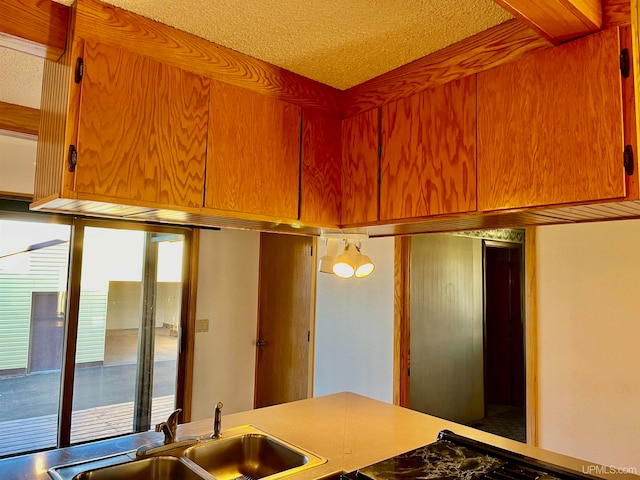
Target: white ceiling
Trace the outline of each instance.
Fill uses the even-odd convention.
[[[0,101],[35,108],[39,108],[42,87],[43,59],[4,48],[0,47],[0,65],[4,66],[0,70]]]

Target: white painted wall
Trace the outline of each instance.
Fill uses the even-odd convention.
[[[37,145],[37,140],[24,138],[0,133],[0,191],[4,192],[28,194],[33,194],[34,185],[35,165]]]
[[[212,417],[215,403],[223,401],[225,414],[253,409],[255,358],[255,346],[257,323],[259,249],[260,233],[238,230],[201,230],[196,319],[209,319],[209,331],[205,333],[196,333],[193,387],[192,421]]]
[[[376,267],[371,275],[362,279],[342,279],[330,274],[318,273],[317,289],[314,395],[318,396],[343,391],[350,391],[391,403],[393,399],[393,342],[394,238],[368,239],[363,245],[363,252],[370,256]],[[322,247],[319,256],[324,254]]]
[[[640,311],[640,220],[543,227],[537,229],[539,378],[539,436],[540,447],[599,463],[621,467],[634,467],[640,472]]]

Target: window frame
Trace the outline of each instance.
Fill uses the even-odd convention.
[[[60,396],[57,426],[58,430],[56,446],[51,448],[15,453],[0,458],[6,458],[54,448],[61,448],[118,437],[119,435],[72,444],[70,439],[77,336],[84,233],[86,227],[108,228],[184,235],[182,263],[182,278],[181,307],[175,400],[175,408],[183,409],[181,423],[190,421],[192,393],[194,335],[195,329],[195,307],[199,235],[198,228],[116,219],[108,219],[66,215],[53,213],[33,212],[28,210],[29,201],[0,198],[0,219],[69,225],[71,229],[67,282],[67,287],[60,387]]]

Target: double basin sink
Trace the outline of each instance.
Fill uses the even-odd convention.
[[[160,454],[136,459],[135,451],[80,463],[58,466],[49,470],[50,475],[56,480],[166,480],[170,479],[191,480],[224,480],[241,479],[252,480],[266,478],[273,480],[308,469],[326,462],[325,459],[275,437],[253,426],[249,425],[223,431],[221,438],[200,440],[183,448],[162,449]]]

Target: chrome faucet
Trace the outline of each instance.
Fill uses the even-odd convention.
[[[177,409],[173,411],[166,421],[160,423],[155,426],[155,432],[164,432],[164,445],[174,443],[177,439],[177,435],[178,417],[182,410],[181,409]]]
[[[171,413],[166,421],[160,423],[155,426],[155,431],[164,433],[164,442],[156,442],[139,447],[136,451],[136,458],[143,458],[158,455],[182,455],[185,449],[196,444],[200,441],[200,437],[186,437],[178,441],[177,435],[178,417],[182,410],[177,409]]]
[[[216,439],[221,437],[221,413],[223,405],[223,402],[218,402],[215,408],[214,415],[213,432],[211,435],[211,439]]]

